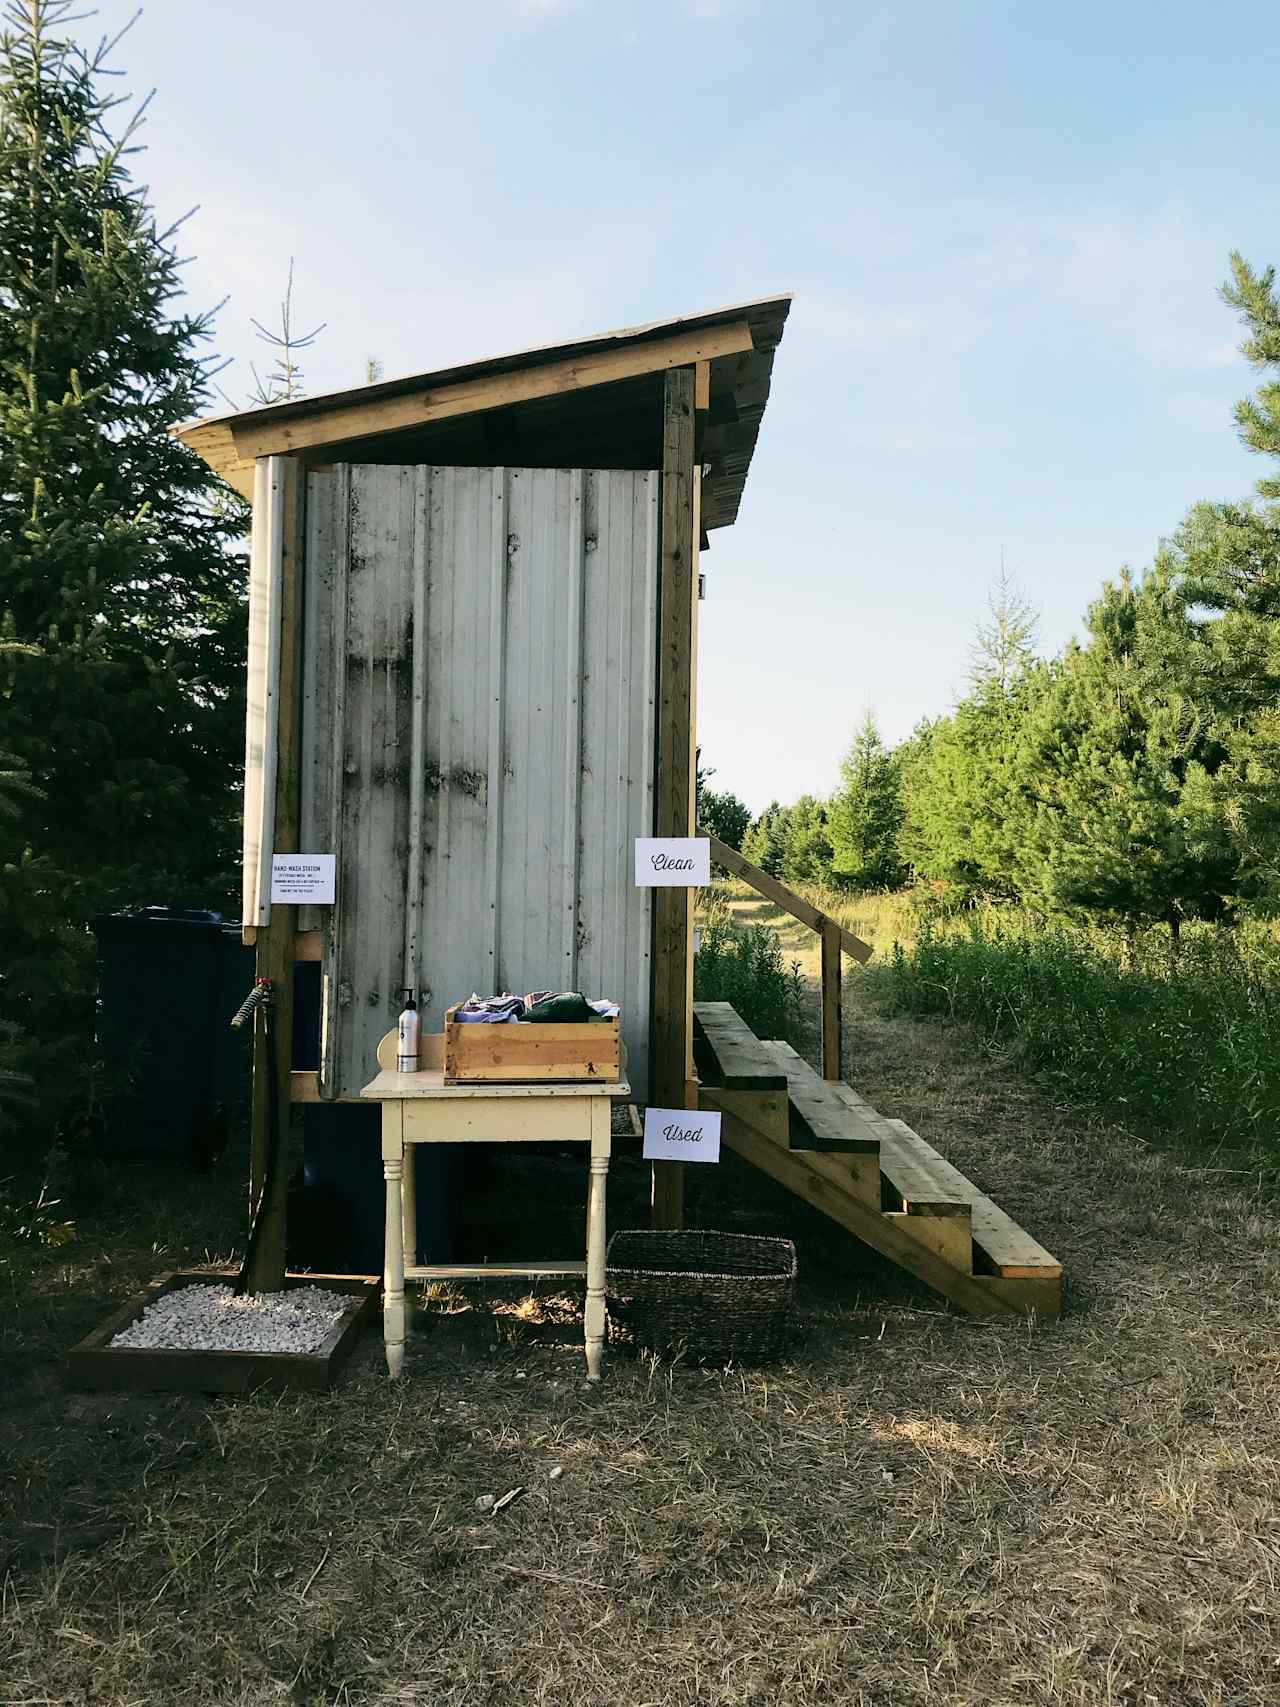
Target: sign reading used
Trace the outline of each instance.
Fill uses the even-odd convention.
[[[332,854],[272,854],[271,899],[273,903],[304,904],[332,904],[335,899],[336,873],[336,856]]]
[[[664,1109],[650,1107],[646,1109],[643,1147],[643,1158],[651,1160],[672,1160],[715,1163],[719,1161],[721,1117],[720,1112]]]
[[[710,884],[710,844],[708,838],[637,838],[635,842],[635,884],[640,887],[659,886],[699,887]]]

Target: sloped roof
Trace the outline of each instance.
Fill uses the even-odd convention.
[[[667,369],[705,359],[710,369],[710,398],[700,449],[707,470],[702,488],[702,526],[713,529],[735,521],[770,387],[774,352],[780,340],[792,298],[783,295],[325,394],[196,420],[174,430],[219,473],[242,491],[251,492],[255,457],[285,451],[312,461],[641,468],[661,466],[663,379]]]

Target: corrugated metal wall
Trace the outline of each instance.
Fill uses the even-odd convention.
[[[438,1030],[446,1006],[474,991],[552,987],[612,996],[621,1003],[633,1083],[645,1083],[649,1016],[650,892],[633,887],[632,840],[652,827],[658,476],[652,473],[345,465],[308,477],[301,846],[338,854],[338,890],[326,963],[322,1095],[352,1095],[373,1075],[375,1044],[393,1022],[405,984],[421,990],[424,1026]]]

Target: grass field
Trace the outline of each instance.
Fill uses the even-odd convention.
[[[692,1212],[703,1223],[791,1231],[802,1254],[802,1336],[789,1363],[766,1371],[702,1370],[611,1354],[601,1389],[586,1388],[572,1296],[438,1292],[420,1313],[402,1383],[388,1384],[374,1337],[333,1395],[230,1400],[69,1394],[59,1378],[59,1354],[156,1269],[231,1252],[243,1203],[234,1165],[210,1182],[148,1167],[81,1177],[76,1242],[56,1251],[10,1241],[0,1249],[0,1599],[0,1705],[374,1704],[378,1707],[662,1707],[1113,1704],[1153,1707],[1269,1707],[1280,1695],[1280,1351],[1280,1224],[1251,1178],[1193,1166],[1061,1105],[962,1027],[878,1014],[851,975],[846,993],[849,1074],[879,1108],[918,1127],[1062,1258],[1071,1284],[1064,1319],[1034,1331],[961,1319],[732,1161],[690,1179]],[[580,1173],[549,1163],[549,1181],[494,1174],[473,1214],[516,1222],[534,1203],[556,1237],[573,1237],[580,1213]],[[614,1166],[611,1226],[642,1215],[645,1169],[632,1153]],[[529,1491],[496,1520],[480,1515],[475,1499],[523,1484]]]

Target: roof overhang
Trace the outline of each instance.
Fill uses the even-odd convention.
[[[680,318],[341,391],[193,421],[174,432],[235,488],[251,497],[256,457],[292,453],[305,461],[623,468],[661,467],[663,376],[672,368],[705,363],[710,385],[699,453],[706,469],[702,490],[702,525],[709,530],[735,521],[770,387],[773,359],[792,300],[785,295]]]

